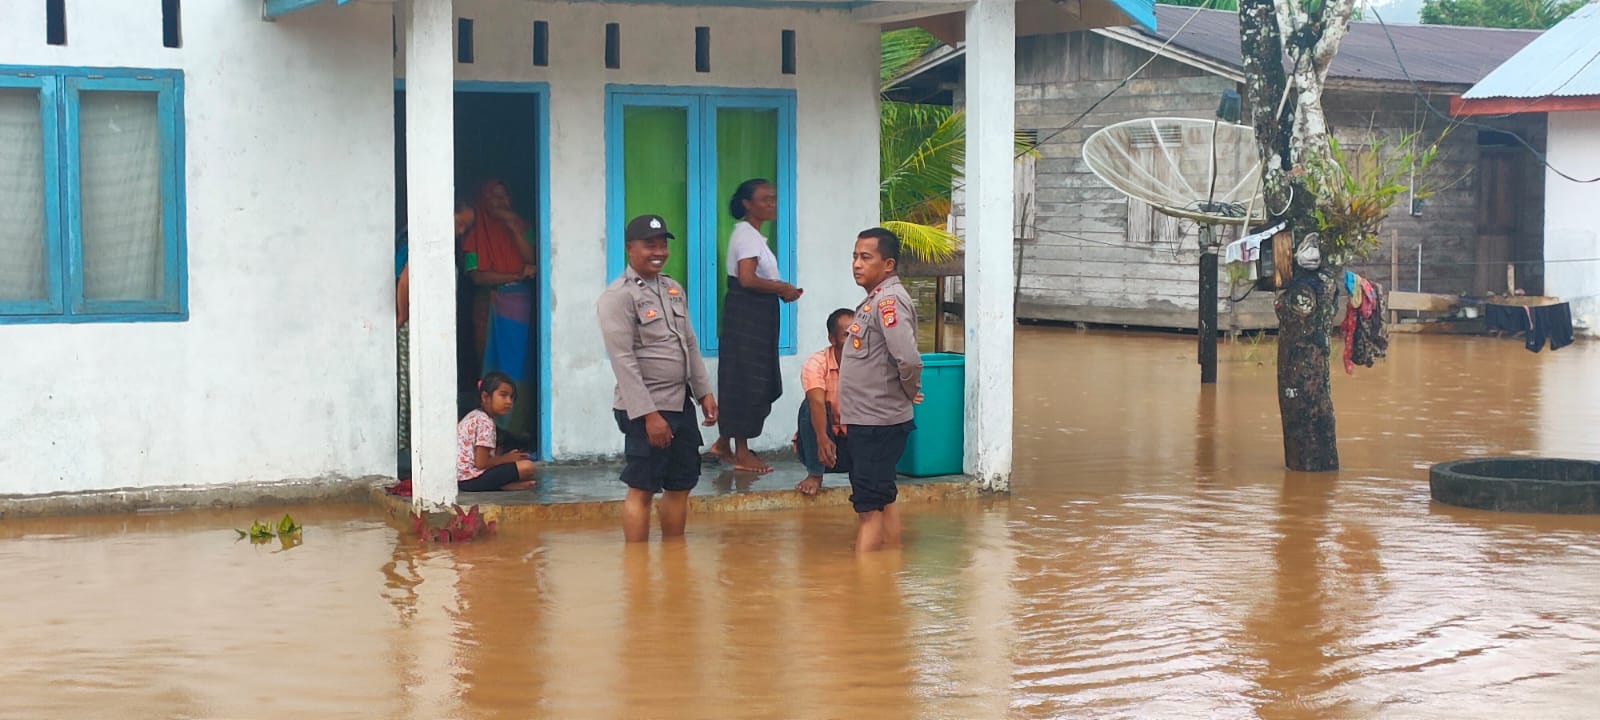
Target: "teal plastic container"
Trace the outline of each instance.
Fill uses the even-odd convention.
[[[964,467],[964,420],[965,360],[963,355],[947,353],[923,353],[922,390],[925,400],[914,408],[915,430],[910,434],[905,451],[897,465],[897,472],[914,477],[923,477],[962,474]]]

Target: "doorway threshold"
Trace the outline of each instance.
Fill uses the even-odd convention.
[[[537,487],[526,491],[459,493],[456,503],[463,508],[478,505],[486,518],[511,523],[620,518],[627,487],[619,480],[620,462],[541,465]],[[793,488],[807,473],[793,456],[767,458],[775,471],[765,475],[737,472],[712,462],[705,463],[700,482],[690,495],[690,513],[763,511],[849,505],[850,486],[845,475],[826,475],[821,492],[814,496],[803,495]],[[963,475],[917,478],[900,476],[898,502],[934,502],[979,497],[977,484]],[[410,499],[386,494],[381,487],[374,489],[385,504],[399,511],[410,512]]]

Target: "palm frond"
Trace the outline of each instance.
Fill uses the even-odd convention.
[[[940,46],[940,42],[925,30],[917,27],[883,32],[880,37],[880,85],[887,83],[930,51]]]
[[[881,226],[893,232],[900,238],[902,252],[925,262],[942,262],[953,257],[959,245],[959,239],[942,227],[931,225],[895,220],[884,220]]]
[[[903,219],[901,211],[933,198],[948,198],[957,172],[964,159],[964,116],[944,108],[933,110],[919,106],[906,107],[896,103],[884,103],[882,133],[880,137],[880,211],[886,218]]]

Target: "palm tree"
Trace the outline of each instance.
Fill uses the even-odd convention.
[[[964,125],[961,114],[946,106],[901,103],[884,99],[880,106],[880,214],[882,225],[900,235],[905,250],[918,259],[938,262],[953,256],[960,242],[946,227],[953,184],[964,155]],[[887,90],[896,77],[941,43],[920,28],[884,32],[881,37],[880,84]]]
[[[907,252],[918,259],[935,263],[949,259],[959,249],[960,240],[948,230],[947,221],[951,208],[952,191],[957,185],[965,149],[965,115],[947,106],[901,103],[884,99],[880,105],[880,214],[882,225],[899,235]],[[887,90],[904,71],[941,44],[924,30],[913,28],[882,33],[880,83]],[[1031,152],[1030,144],[1019,136],[1017,152]]]

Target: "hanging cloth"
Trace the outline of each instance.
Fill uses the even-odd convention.
[[[1345,342],[1343,360],[1347,374],[1353,374],[1356,363],[1371,368],[1378,358],[1386,357],[1388,334],[1382,287],[1350,271],[1345,271],[1344,284],[1349,297],[1349,304],[1342,326]]]

